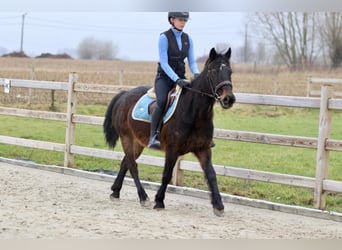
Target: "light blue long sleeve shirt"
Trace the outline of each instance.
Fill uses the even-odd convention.
[[[158,49],[159,47],[159,60],[161,67],[166,74],[175,82],[180,78],[174,71],[170,66],[168,63],[168,40],[165,34],[161,34],[159,38]],[[199,72],[196,62],[194,53],[194,49],[193,42],[190,36],[189,37],[189,48],[187,60],[192,74],[198,74]],[[178,47],[181,51],[182,47],[182,43],[181,39],[182,31],[177,31],[176,29],[172,28],[171,28],[173,32],[175,35],[178,46]]]

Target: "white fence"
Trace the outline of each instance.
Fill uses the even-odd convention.
[[[334,84],[341,85],[342,83],[342,79],[338,78],[319,78],[309,77],[307,81],[306,94],[307,97],[314,96],[319,96],[321,95],[321,91],[316,89],[313,89],[313,86],[317,85],[321,86],[323,84]],[[342,97],[342,92],[336,92],[338,91],[334,92],[334,97]]]
[[[237,103],[263,105],[269,105],[290,107],[313,108],[320,109],[319,134],[317,138],[251,132],[220,129],[215,129],[214,137],[222,139],[258,143],[317,149],[316,166],[316,177],[309,177],[276,173],[218,165],[213,165],[218,175],[240,178],[307,188],[314,190],[314,207],[324,209],[327,192],[342,193],[342,181],[331,180],[327,179],[329,164],[329,151],[342,151],[342,141],[330,138],[332,110],[342,110],[342,99],[334,99],[332,86],[322,86],[321,98],[313,97],[299,97],[236,93]],[[85,147],[75,145],[75,123],[102,125],[104,117],[77,115],[77,92],[110,93],[115,94],[124,89],[130,89],[134,87],[79,83],[77,74],[72,72],[69,76],[69,82],[36,81],[0,78],[0,85],[4,86],[5,92],[15,87],[60,90],[66,91],[68,96],[67,113],[49,112],[4,107],[0,107],[0,115],[8,115],[22,117],[27,117],[61,121],[66,121],[65,143],[42,141],[0,135],[0,143],[40,149],[64,152],[64,167],[73,167],[73,156],[77,154],[115,160],[123,159],[123,153],[108,150]],[[202,171],[198,163],[180,159],[175,168],[173,183],[177,185],[182,185],[183,170],[196,171]],[[163,167],[164,163],[164,158],[142,155],[138,158],[137,163]]]

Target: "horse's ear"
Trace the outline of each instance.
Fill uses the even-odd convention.
[[[229,60],[231,56],[231,48],[229,48],[225,55],[227,58]]]
[[[215,48],[212,48],[210,52],[209,57],[211,61],[215,60],[217,56],[217,52],[216,52]]]

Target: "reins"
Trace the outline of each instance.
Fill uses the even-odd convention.
[[[213,86],[211,83],[210,85],[212,89],[213,94],[212,94],[205,92],[189,87],[184,87],[187,89],[191,91],[195,92],[199,94],[208,96],[215,99],[215,100],[219,100],[220,98],[217,93],[218,90],[224,86],[227,86],[232,83],[228,80],[227,80],[220,82],[216,87],[214,91]]]
[[[222,81],[214,87],[214,84],[212,79],[210,75],[209,76],[209,72],[217,70],[215,69],[208,69],[207,76],[207,80],[210,84],[211,89],[212,93],[209,93],[205,92],[189,87],[184,87],[192,91],[210,97],[216,100],[219,100],[220,98],[220,97],[217,93],[218,90],[225,86],[227,86],[231,85],[231,81],[230,80],[226,80]],[[221,71],[223,67],[227,67],[225,64],[221,64],[220,68],[220,72]]]
[[[227,80],[221,82],[215,87],[215,91],[213,88],[213,85],[211,81],[209,81],[212,89],[212,94],[205,92],[203,92],[199,90],[189,87],[184,87],[189,90],[200,94],[205,95],[212,98],[216,100],[219,100],[220,98],[217,93],[218,90],[224,86],[229,86],[230,83],[231,85],[231,81]]]
[[[204,95],[208,96],[215,99],[215,95],[200,91],[196,89],[194,89],[190,87],[184,87],[187,89],[194,92]]]

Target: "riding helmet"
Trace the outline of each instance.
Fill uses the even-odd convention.
[[[189,19],[189,12],[168,12],[168,20],[170,24],[172,24],[170,20],[172,18],[182,18]]]

